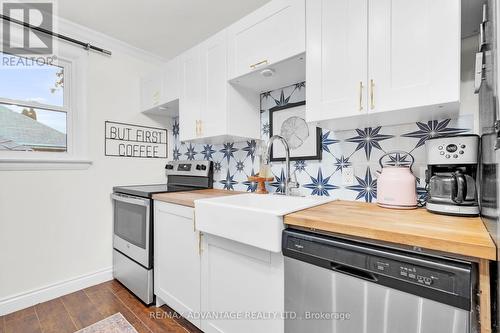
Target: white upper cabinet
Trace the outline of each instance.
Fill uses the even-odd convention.
[[[200,136],[206,136],[213,137],[226,134],[227,128],[227,124],[226,120],[228,111],[227,104],[227,36],[226,31],[222,31],[206,41],[202,44],[201,48],[202,66],[204,70],[203,81],[204,101],[205,103],[200,116]]]
[[[141,78],[141,111],[147,111],[156,107],[160,105],[162,88],[161,76],[156,73],[151,74]]]
[[[229,141],[241,141],[247,139],[258,139],[260,135],[260,128],[259,95],[242,88],[234,87],[228,82],[227,37],[227,31],[223,30],[200,44],[184,53],[181,57],[181,79],[182,83],[179,111],[180,141],[199,141],[213,143],[221,143]]]
[[[369,11],[369,67],[368,77],[373,87],[373,104],[370,96],[370,112],[381,112],[442,104],[459,101],[460,93],[460,0],[421,0],[417,1],[399,0],[370,0]]]
[[[143,112],[171,116],[177,116],[178,112],[178,102],[180,94],[180,86],[181,82],[179,58],[177,57],[165,63],[159,70],[149,74],[141,79],[141,111]]]
[[[228,28],[229,42],[229,78],[231,79],[242,76],[253,71],[284,60],[305,52],[305,0],[274,0],[263,6],[232,25]]]
[[[367,0],[316,0],[307,2],[307,72],[306,78],[307,90],[307,121],[318,121],[331,118],[339,118],[362,114],[367,112],[367,72],[368,54],[367,27],[368,23],[367,16]]]
[[[199,136],[200,132],[199,125],[203,100],[205,96],[203,89],[203,81],[204,71],[202,67],[201,56],[201,46],[196,46],[182,54],[181,59],[181,71],[182,81],[179,105],[179,132],[181,141],[187,141],[195,139]]]
[[[163,90],[162,88],[163,98],[162,98],[165,103],[168,103],[175,100],[178,100],[180,96],[180,85],[181,81],[180,70],[180,62],[179,57],[176,57],[166,63],[163,67],[161,72],[162,74]]]
[[[325,127],[333,129],[346,129],[370,124],[387,125],[448,116],[458,113],[460,93],[460,1],[452,0],[431,1],[387,0],[315,0],[306,2],[307,42],[307,120],[317,122]]]

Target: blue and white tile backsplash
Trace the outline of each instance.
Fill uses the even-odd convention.
[[[377,193],[376,171],[381,169],[378,163],[380,157],[387,152],[397,150],[409,152],[415,159],[413,170],[420,183],[418,189],[419,194],[424,195],[425,161],[425,141],[431,137],[469,133],[473,128],[473,116],[466,115],[456,119],[446,119],[381,127],[381,126],[342,131],[322,130],[322,143],[323,156],[321,161],[292,161],[292,172],[295,171],[303,195],[325,195],[347,200],[360,200],[370,202],[376,201]],[[259,159],[256,155],[257,144],[254,140],[236,143],[230,142],[220,145],[183,143],[179,142],[179,125],[175,119],[172,131],[174,138],[172,155],[174,160],[208,159],[213,161],[215,167],[214,188],[244,191],[254,191],[257,185],[246,178],[259,172]],[[261,138],[266,141],[269,137],[269,108],[304,101],[305,97],[306,84],[303,82],[280,89],[261,94]],[[276,180],[268,185],[268,190],[272,192],[282,192],[284,177],[284,165],[280,162],[274,162],[271,167]],[[355,175],[355,185],[347,186],[342,185],[342,172],[347,167],[352,167]],[[410,159],[406,154],[395,154],[390,157],[389,163],[409,163]]]

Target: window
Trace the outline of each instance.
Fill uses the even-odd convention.
[[[2,64],[0,68],[0,151],[53,152],[68,152],[68,119],[71,113],[69,95],[71,64],[62,60],[55,64],[39,64],[33,63],[26,58],[0,53]]]
[[[83,50],[70,46],[59,46],[56,61],[34,64],[32,59],[0,52],[0,170],[75,169],[87,169],[91,162],[86,159],[86,133],[85,96],[87,53]]]

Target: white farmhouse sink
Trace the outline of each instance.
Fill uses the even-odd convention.
[[[281,252],[281,234],[284,227],[283,216],[290,213],[322,204],[333,200],[332,198],[315,196],[297,197],[278,195],[244,194],[230,196],[195,200],[195,210],[196,228],[201,231],[274,252]]]

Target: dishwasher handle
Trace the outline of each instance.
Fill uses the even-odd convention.
[[[332,262],[331,265],[331,269],[336,272],[343,274],[346,274],[354,277],[373,282],[377,282],[378,280],[376,276],[371,272],[365,271],[354,267]]]

